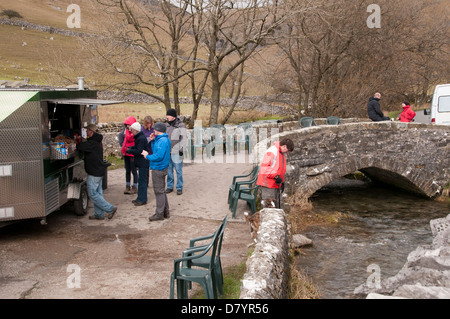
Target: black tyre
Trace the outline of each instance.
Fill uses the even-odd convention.
[[[88,194],[87,187],[84,183],[81,187],[80,194],[80,198],[73,201],[74,210],[76,215],[78,216],[82,216],[86,214],[87,212],[89,202],[89,198]]]

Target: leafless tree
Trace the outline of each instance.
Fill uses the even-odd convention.
[[[214,0],[212,1],[196,1],[198,12],[203,11],[206,15],[207,27],[203,29],[200,37],[202,42],[205,44],[208,56],[208,68],[210,73],[211,89],[211,112],[209,125],[218,123],[218,118],[220,106],[221,90],[229,77],[236,69],[242,66],[260,47],[265,39],[273,33],[274,29],[284,21],[285,17],[279,14],[277,1],[257,0],[238,2],[227,0]],[[236,7],[236,2],[241,5]]]
[[[186,67],[191,61],[183,55],[192,55],[188,50],[197,50],[186,39],[186,34],[190,30],[192,15],[188,12],[189,6],[186,1],[179,1],[179,6],[174,6],[175,1],[163,0],[158,1],[159,7],[147,5],[138,1],[126,0],[95,0],[114,18],[110,19],[111,24],[108,28],[108,32],[101,38],[91,40],[88,47],[96,58],[100,58],[109,68],[111,75],[107,77],[110,87],[142,93],[152,97],[164,103],[167,110],[172,107],[171,97],[173,97],[174,105],[178,112],[180,111],[179,102],[179,91],[180,79],[188,74],[205,68],[201,66],[194,70]]]

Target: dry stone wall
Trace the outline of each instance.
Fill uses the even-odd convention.
[[[288,291],[287,291],[289,275],[289,248],[290,238],[286,216],[285,212],[280,209],[266,208],[260,211],[261,217],[261,223],[258,231],[257,240],[253,253],[247,262],[247,271],[242,281],[240,299],[276,299],[287,298]]]

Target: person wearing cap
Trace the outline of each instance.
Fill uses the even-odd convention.
[[[168,173],[170,158],[171,142],[166,132],[166,124],[159,122],[154,125],[155,133],[150,136],[151,144],[151,148],[154,153],[150,155],[146,150],[142,151],[142,155],[150,161],[150,165],[153,187],[156,200],[156,207],[155,214],[148,219],[151,221],[163,220],[165,218],[169,218],[169,205],[165,189],[165,180]]]
[[[97,127],[93,124],[86,126],[87,140],[77,144],[77,150],[78,150],[84,153],[84,158],[85,170],[87,174],[86,184],[89,197],[94,205],[94,215],[89,216],[89,219],[103,220],[105,211],[108,215],[110,220],[118,209],[103,198],[103,189],[102,187],[103,177],[106,171],[106,166],[103,159],[103,148],[102,144],[103,136],[97,132]]]
[[[127,148],[126,153],[134,156],[134,165],[139,169],[138,177],[138,181],[137,198],[132,201],[135,206],[139,206],[147,204],[147,196],[148,176],[148,172],[149,164],[147,159],[141,154],[143,150],[149,151],[147,138],[141,130],[141,125],[137,121],[130,126],[130,129],[134,137],[134,145]]]
[[[171,142],[171,154],[170,163],[168,169],[167,183],[167,187],[166,192],[169,193],[173,191],[174,185],[175,180],[174,171],[175,170],[177,180],[176,184],[177,194],[180,195],[182,194],[183,186],[183,174],[182,170],[183,166],[183,160],[184,148],[186,144],[186,127],[182,120],[178,117],[175,109],[169,109],[166,113],[167,122],[166,125],[166,132]]]

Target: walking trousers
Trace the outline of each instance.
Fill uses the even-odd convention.
[[[169,213],[169,205],[167,197],[165,190],[165,179],[169,170],[167,168],[164,170],[152,170],[152,180],[154,192],[156,200],[156,210],[155,212],[157,216],[167,216]]]

